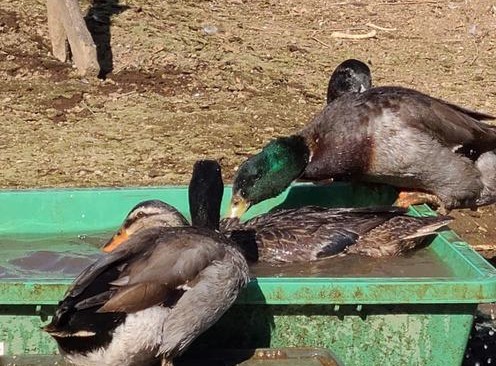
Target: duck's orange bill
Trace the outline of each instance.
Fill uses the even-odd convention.
[[[113,251],[121,244],[128,239],[128,235],[125,229],[120,229],[117,234],[114,235],[110,241],[105,244],[102,248],[102,251],[109,253]]]

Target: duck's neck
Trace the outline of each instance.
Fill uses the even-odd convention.
[[[192,226],[207,228],[214,230],[219,230],[220,210],[223,192],[223,183],[221,175],[220,167],[217,162],[210,160],[203,160],[195,163],[192,178],[189,187],[189,201]]]
[[[200,227],[208,228],[214,230],[218,230],[219,226],[220,216],[219,218],[220,204],[214,206],[209,202],[201,202],[195,201],[194,203],[190,203],[191,222],[193,226]]]

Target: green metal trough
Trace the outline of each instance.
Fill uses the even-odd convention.
[[[196,341],[191,352],[209,349],[250,349],[268,347],[319,347],[331,350],[347,365],[460,365],[478,303],[496,302],[496,270],[449,229],[440,233],[424,251],[437,258],[448,271],[438,276],[400,274],[386,277],[339,275],[328,277],[259,277],[252,280],[235,305],[214,327]],[[79,250],[81,255],[99,256],[96,246],[84,244],[84,238],[95,236],[105,241],[118,226],[132,206],[145,199],[161,199],[173,205],[188,217],[187,186],[171,186],[155,188],[32,190],[0,191],[0,246],[2,253],[0,260],[0,355],[7,357],[46,357],[57,352],[55,341],[39,330],[48,320],[74,276],[63,271],[16,271],[12,266],[32,251],[43,251],[45,255],[60,254],[61,258]],[[395,192],[391,189],[335,183],[328,187],[305,184],[296,184],[278,197],[253,207],[247,217],[266,212],[274,207],[291,207],[307,204],[340,207],[389,204],[394,200]],[[426,205],[412,208],[413,215],[434,215]],[[225,212],[231,193],[230,187],[226,187],[223,206]]]

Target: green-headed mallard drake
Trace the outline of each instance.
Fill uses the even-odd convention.
[[[338,65],[331,75],[328,86],[327,95],[327,104],[328,104],[346,93],[353,92],[360,93],[372,88],[372,78],[370,68],[362,61],[354,59],[348,59]]]
[[[337,179],[391,184],[401,190],[397,204],[403,207],[420,203],[431,203],[446,209],[481,206],[496,202],[496,155],[492,150],[496,149],[496,127],[480,121],[495,118],[487,114],[469,110],[411,89],[392,86],[370,88],[362,92],[347,91],[344,87],[342,94],[332,101],[302,130],[294,135],[273,140],[256,155],[250,158],[241,165],[234,180],[230,217],[239,217],[252,205],[281,193],[293,181],[298,178],[310,181]]]
[[[60,303],[52,320],[44,329],[55,338],[65,359],[76,365],[114,366],[119,365],[148,365],[158,358],[162,360],[162,365],[172,364],[172,359],[183,352],[195,338],[216,322],[235,300],[240,290],[248,281],[248,269],[245,259],[226,237],[215,230],[218,226],[221,195],[217,197],[210,195],[207,200],[202,192],[212,192],[201,177],[204,166],[200,164],[195,167],[191,185],[198,198],[210,204],[194,222],[206,226],[180,227],[155,227],[136,231],[111,251],[81,273]],[[150,205],[159,210],[170,214],[166,205]],[[151,216],[140,215],[134,220],[143,222],[144,216],[150,220]],[[177,215],[175,220],[183,221]],[[107,246],[114,246],[111,240]]]

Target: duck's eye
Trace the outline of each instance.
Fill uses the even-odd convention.
[[[137,219],[144,217],[145,215],[143,211],[140,211],[136,213],[136,218],[139,218]]]

